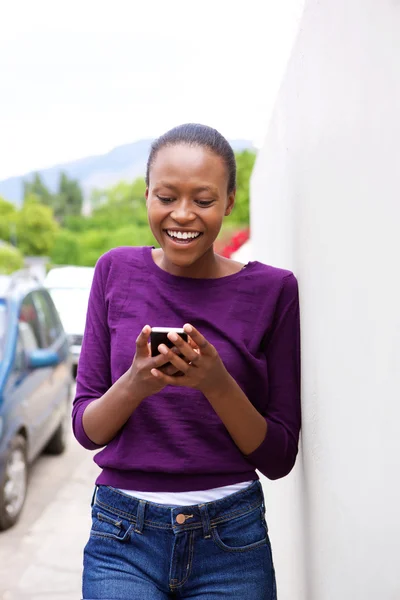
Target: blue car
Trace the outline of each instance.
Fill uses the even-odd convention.
[[[25,272],[17,272],[10,276],[0,276],[0,531],[9,528],[18,520],[26,497],[29,466],[43,450],[53,454],[60,454],[64,451],[69,423],[72,379],[71,374],[71,358],[68,339],[49,293],[37,280]]]

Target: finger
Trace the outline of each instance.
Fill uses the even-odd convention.
[[[169,376],[154,368],[151,370],[151,374],[159,381],[164,385],[180,386],[187,386],[187,379],[184,375],[180,376]]]
[[[172,376],[177,374],[179,372],[177,368],[173,365],[171,364],[167,364],[163,367],[160,367],[159,369],[163,374],[170,375]]]
[[[172,363],[171,357],[176,356],[172,352],[170,357],[169,353],[166,354],[161,353],[156,356],[151,358],[148,364],[148,366],[150,369],[154,368],[158,369],[168,364],[168,363]],[[174,368],[178,368],[175,366],[174,364]]]
[[[176,369],[185,373],[186,373],[189,368],[189,363],[191,362],[188,358],[182,357],[178,355],[170,349],[163,344],[161,344],[158,349],[163,356],[167,358]],[[190,349],[193,354],[195,354],[193,350]]]
[[[171,342],[175,344],[175,346],[178,350],[187,360],[187,362],[192,362],[198,359],[198,355],[190,345],[182,339],[179,335],[174,332],[168,333],[168,337]],[[160,345],[159,348],[160,352],[162,346],[167,347],[164,345]]]
[[[198,351],[199,350],[197,345],[194,341],[189,335],[188,338],[188,342],[191,347],[196,351]]]
[[[151,331],[150,325],[146,325],[142,330],[136,340],[136,356],[143,358],[148,357],[149,349],[148,345]]]
[[[184,331],[191,337],[193,341],[197,346],[203,354],[211,353],[214,349],[214,348],[199,331],[189,324],[184,324]]]

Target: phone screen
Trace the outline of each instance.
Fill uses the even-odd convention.
[[[150,341],[151,345],[151,355],[155,356],[159,354],[158,346],[161,344],[165,344],[169,348],[174,347],[174,344],[168,339],[167,334],[170,332],[174,332],[178,334],[184,341],[188,342],[188,337],[182,328],[154,327],[151,331]]]

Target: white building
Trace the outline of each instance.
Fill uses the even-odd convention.
[[[303,421],[301,450],[294,472],[281,482],[265,482],[267,510],[277,572],[279,600],[400,600],[400,2],[393,0],[308,0],[272,117],[265,144],[258,157],[252,181],[252,252],[255,259],[293,270],[299,279],[302,311]]]

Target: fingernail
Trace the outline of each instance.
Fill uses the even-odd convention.
[[[158,348],[159,352],[164,355],[168,353],[168,348],[164,345],[160,345]]]
[[[149,327],[148,325],[145,325],[142,330],[142,331],[144,334],[148,333]]]
[[[168,338],[172,341],[174,342],[178,340],[178,334],[174,332],[170,332],[168,335]]]
[[[191,333],[193,330],[192,326],[190,324],[186,324],[184,325],[184,329],[187,333]]]
[[[150,371],[153,376],[158,377],[159,377],[159,374],[157,370],[155,369],[153,369]]]

